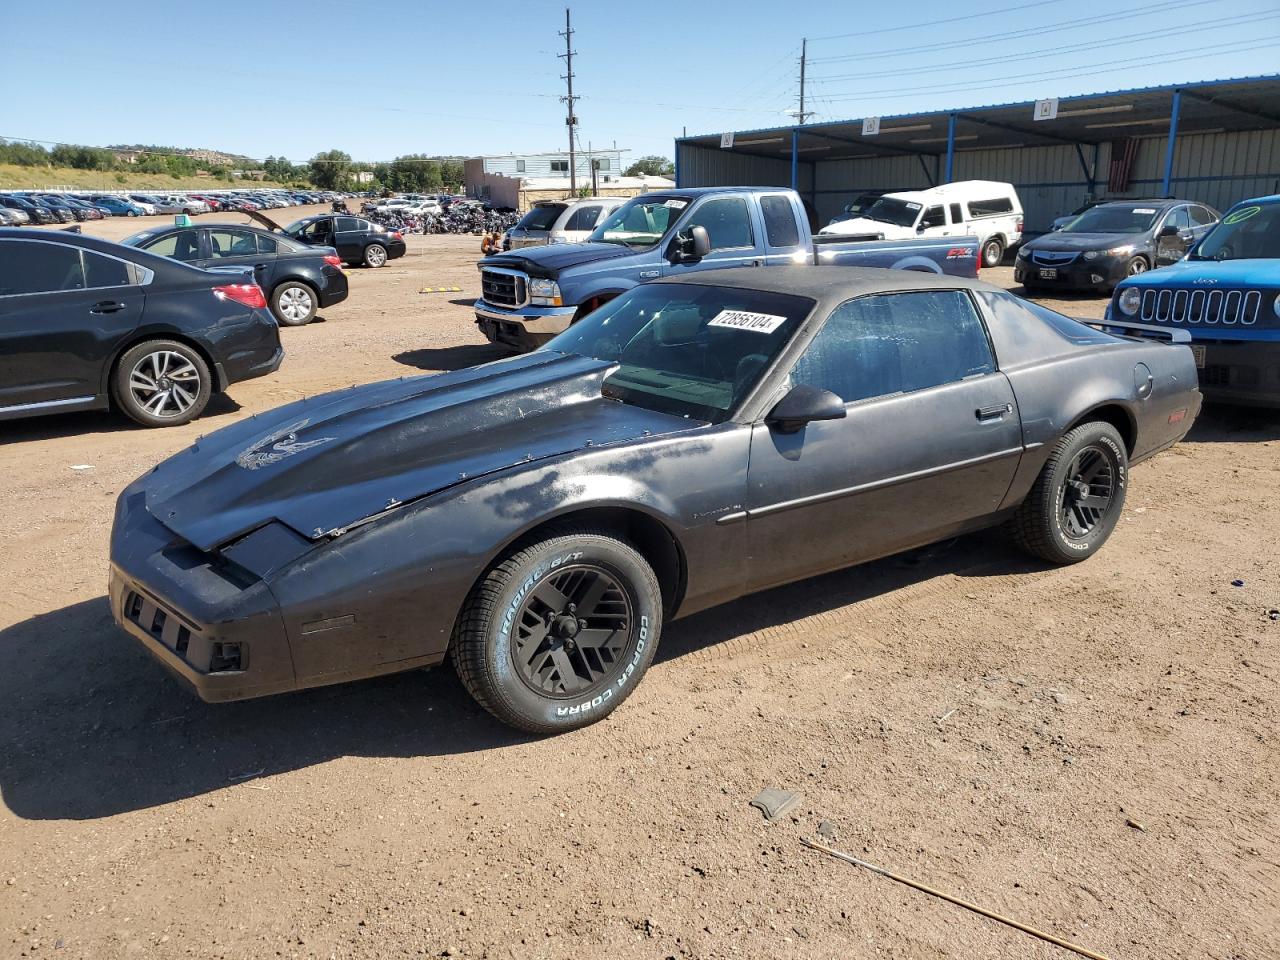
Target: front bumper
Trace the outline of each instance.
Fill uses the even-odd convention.
[[[266,584],[230,567],[225,567],[172,534],[146,510],[142,491],[134,489],[122,494],[113,531],[108,593],[113,619],[152,655],[208,703],[262,696],[297,688],[288,638],[278,606]]]
[[[515,309],[497,307],[481,299],[474,303],[475,316],[477,325],[491,343],[509,346],[521,351],[535,350],[569,327],[577,310],[576,306],[556,307],[525,306]]]
[[[1227,403],[1280,409],[1280,341],[1231,341],[1194,339],[1192,347],[1198,354],[1200,346],[1204,348],[1204,360],[1198,371],[1201,391],[1207,402]]]
[[[1035,263],[1034,259],[1018,257],[1015,262],[1015,281],[1033,288],[1092,289],[1107,290],[1124,279],[1127,265],[1132,256],[1120,257],[1100,256],[1092,260],[1085,260],[1082,255],[1069,263],[1056,265]],[[1056,271],[1056,277],[1043,277],[1039,272],[1043,269]]]

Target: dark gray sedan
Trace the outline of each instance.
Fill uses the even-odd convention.
[[[651,663],[665,621],[774,586],[1003,522],[1032,554],[1058,564],[1085,560],[1103,545],[1121,516],[1129,466],[1180,440],[1201,407],[1192,352],[1183,345],[1113,337],[980,282],[886,270],[818,267],[792,270],[732,269],[642,285],[611,301],[536,352],[450,373],[368,385],[298,402],[210,434],[129,486],[119,498],[111,548],[110,599],[116,621],[208,700],[231,700],[438,664],[448,652],[470,693],[501,720],[532,732],[557,732],[599,720],[623,701]]]

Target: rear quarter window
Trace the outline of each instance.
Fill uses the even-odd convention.
[[[1012,213],[1014,209],[1012,199],[1005,197],[998,197],[990,199],[970,201],[967,205],[970,216],[974,218],[978,217],[995,216]]]
[[[772,247],[785,247],[799,245],[799,234],[794,211],[790,200],[783,196],[763,196],[760,201],[765,226],[768,245]]]

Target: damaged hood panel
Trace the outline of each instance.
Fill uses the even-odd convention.
[[[449,373],[371,384],[297,402],[220,430],[159,465],[145,480],[147,510],[160,522],[202,550],[209,550],[276,519],[308,538],[318,538],[405,503],[474,477],[583,448],[694,428],[698,423],[601,398],[601,385],[612,364],[577,356],[539,352]]]

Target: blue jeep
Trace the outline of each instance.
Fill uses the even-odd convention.
[[[1142,335],[1160,336],[1177,329],[1188,332],[1199,372],[1201,390],[1206,400],[1280,408],[1280,194],[1242,201],[1230,209],[1219,223],[1189,250],[1185,258],[1169,266],[1124,280],[1116,287],[1106,317]]]

